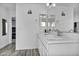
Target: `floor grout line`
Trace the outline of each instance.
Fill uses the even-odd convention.
[[[4,49],[0,49],[0,56],[39,56],[39,54],[36,54],[40,52],[37,52],[37,49],[31,49],[19,50],[15,50],[15,44],[9,44],[8,46],[3,48]]]

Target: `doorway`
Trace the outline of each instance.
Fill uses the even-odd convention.
[[[12,43],[15,43],[16,41],[16,17],[12,17]]]

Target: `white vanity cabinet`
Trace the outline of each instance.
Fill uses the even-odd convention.
[[[58,37],[55,38],[54,36],[48,35],[50,36],[46,35],[40,35],[39,44],[39,50],[40,56],[51,56],[52,53],[54,53],[50,50],[54,48],[50,46],[52,45],[48,44],[52,42],[53,41],[49,41],[49,39],[51,40],[52,39],[57,40],[62,38],[56,38]],[[51,38],[49,38],[49,37],[50,37]],[[54,41],[54,43],[55,43],[55,42]],[[50,51],[51,51],[51,52],[50,53]]]
[[[41,35],[40,34],[39,45],[39,50],[40,56],[79,56],[79,40],[77,39],[72,39],[64,37],[53,36],[49,35],[51,36]]]
[[[39,42],[39,50],[40,56],[47,56],[48,54],[48,45],[46,41],[45,42],[46,38],[44,37],[40,37]]]
[[[39,48],[40,56],[47,56],[48,55],[47,48],[48,47],[45,47],[44,43],[39,40]]]

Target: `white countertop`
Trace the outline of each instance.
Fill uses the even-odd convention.
[[[64,36],[60,36],[49,34],[40,34],[40,37],[46,38],[47,39],[42,39],[42,41],[45,41],[49,44],[57,44],[64,43],[62,44],[69,43],[79,43],[79,38],[76,38]]]

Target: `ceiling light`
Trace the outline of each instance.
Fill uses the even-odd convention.
[[[57,6],[56,5],[55,3],[47,3],[46,6],[50,8],[53,7]]]

